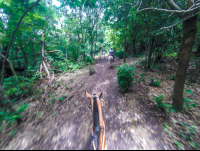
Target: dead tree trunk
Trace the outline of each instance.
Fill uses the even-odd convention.
[[[41,49],[42,61],[40,65],[40,70],[39,68],[40,72],[41,72],[43,68],[45,72],[49,81],[49,85],[50,85],[52,80],[49,72],[45,62],[46,62],[45,59],[46,61],[44,54],[45,53],[44,50],[44,42],[45,44],[44,38],[44,34],[42,34],[42,45]],[[45,30],[45,27],[44,28]]]

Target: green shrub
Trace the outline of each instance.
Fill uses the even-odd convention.
[[[156,101],[158,107],[162,110],[168,113],[172,112],[170,111],[175,112],[175,110],[174,110],[172,105],[168,103],[164,103],[163,100],[166,98],[162,95],[158,95],[160,96],[157,96],[153,98],[152,99]]]
[[[155,100],[157,104],[157,105],[159,108],[164,109],[166,106],[167,105],[163,103],[163,100],[166,98],[162,95],[160,95],[153,98],[153,100]]]
[[[86,56],[86,63],[87,65],[95,63],[94,62],[94,61],[92,57],[90,56]]]
[[[68,60],[64,61],[66,62],[55,60],[54,64],[53,65],[55,69],[58,69],[63,71],[67,71],[69,69],[68,65],[70,61]]]
[[[11,99],[21,97],[21,95],[26,96],[30,96],[28,95],[33,94],[33,88],[32,90],[35,81],[36,79],[36,77],[29,78],[20,76],[18,76],[19,84],[18,83],[15,77],[13,76],[10,77],[5,79],[4,85],[4,89],[6,93],[6,95],[8,95]]]
[[[65,59],[65,61],[59,61],[55,60],[54,64],[54,68],[57,69],[67,72],[65,71],[73,71],[81,68],[83,65],[81,62],[78,63],[68,60]]]
[[[68,55],[67,53],[68,57],[69,57],[76,61],[77,61],[77,60],[79,57],[80,48],[78,44],[74,43],[70,43],[69,45],[68,43],[66,50],[67,48],[67,51]]]
[[[118,78],[117,76],[119,88],[121,92],[127,91],[129,88],[133,86],[134,77],[132,76],[136,73],[132,72],[135,70],[132,66],[133,65],[129,66],[125,64],[122,64],[121,66],[117,68],[118,71],[117,72]]]
[[[0,107],[0,123],[2,126],[3,122],[4,121],[8,122],[8,126],[12,125],[15,120],[21,118],[21,113],[25,111],[25,109],[26,111],[29,105],[27,104],[19,106],[17,110],[14,113],[5,108],[1,109]]]
[[[150,80],[150,85],[157,87],[161,87],[161,83],[160,79],[156,79],[153,77],[151,77]]]
[[[57,99],[60,101],[63,101],[66,97],[68,95],[65,94],[64,94],[60,95],[61,96]]]
[[[115,52],[114,55],[118,57],[120,59],[124,58],[124,51],[117,51],[119,52]]]

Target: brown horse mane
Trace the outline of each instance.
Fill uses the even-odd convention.
[[[99,139],[101,130],[99,118],[99,111],[97,102],[97,98],[94,93],[93,97],[93,101],[94,101],[93,105],[93,109],[94,125],[94,130],[93,134],[91,134],[87,143],[85,147],[85,149],[94,150],[93,142],[94,140],[94,144],[96,148],[96,150],[99,150]]]

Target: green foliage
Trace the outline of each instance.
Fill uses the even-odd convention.
[[[54,67],[55,68],[66,72],[69,71],[69,72],[72,71],[80,69],[83,65],[81,62],[77,63],[71,62],[73,61],[67,60],[65,58],[65,61],[61,61],[55,60]]]
[[[161,69],[161,66],[154,64],[152,67],[152,69]]]
[[[31,94],[33,94],[33,87],[34,83],[37,78],[38,77],[33,77],[29,78],[20,76],[18,77],[19,83],[19,85],[15,77],[13,76],[10,77],[5,79],[4,86],[4,90],[5,90],[7,95],[11,98],[17,98],[22,96],[20,95],[27,96]]]
[[[124,57],[124,51],[117,51],[119,52],[115,52],[114,55],[118,57],[119,59],[123,59]]]
[[[156,101],[158,107],[162,110],[166,111],[167,113],[174,112],[175,112],[175,111],[172,106],[171,104],[167,103],[165,103],[163,102],[165,98],[163,95],[158,95],[160,96],[156,96],[152,98],[152,99]]]
[[[162,95],[160,95],[153,98],[153,100],[155,100],[157,104],[157,105],[159,108],[164,109],[166,106],[164,102],[163,104],[163,100],[166,98]]]
[[[65,99],[67,95],[66,94],[62,94],[58,99],[59,101],[63,101]]]
[[[145,81],[145,75],[142,73],[140,76],[140,81]]]
[[[94,61],[92,57],[90,56],[86,56],[86,64],[89,65],[94,63]]]
[[[188,98],[187,97],[184,101],[184,107],[185,107],[190,110],[191,110],[191,107],[196,108],[196,102]]]
[[[117,76],[119,88],[121,92],[125,92],[126,91],[131,87],[133,86],[134,77],[132,76],[136,73],[132,72],[135,70],[132,65],[129,66],[125,64],[122,64],[121,66],[117,68],[118,72],[117,70]]]
[[[170,53],[167,52],[163,54],[165,55],[163,56],[176,58],[178,57],[178,53],[174,52],[175,53]]]
[[[74,60],[76,61],[78,59],[79,55],[80,48],[79,48],[78,44],[74,43],[70,43],[69,45],[68,43],[66,50],[67,48],[68,56],[70,57]]]
[[[189,110],[191,110],[191,108],[196,108],[196,101],[189,99],[191,98],[186,98],[184,101],[184,107],[188,109]],[[193,95],[193,94],[191,90],[187,89],[186,88],[185,92],[191,95],[192,97]]]
[[[53,100],[57,99],[55,97],[55,93],[53,91],[53,93],[49,95],[49,103],[52,104],[53,102]]]
[[[167,75],[167,79],[170,80],[175,80],[175,76]]]
[[[178,149],[183,149],[183,147],[184,145],[178,141],[175,140],[174,143],[175,144],[177,145]]]
[[[131,123],[135,123],[136,122],[135,119],[130,120],[133,122]]]
[[[161,83],[160,79],[156,79],[153,77],[151,77],[150,80],[150,85],[156,87],[161,87]]]
[[[187,141],[190,146],[195,149],[198,149],[199,146],[198,145],[195,141],[194,143],[194,137],[197,131],[195,126],[190,124],[187,122],[183,122],[179,121],[179,123],[182,127],[184,129],[180,130],[180,136],[186,140],[184,141]]]
[[[21,105],[17,108],[16,112],[12,112],[9,110],[5,108],[1,109],[3,108],[0,108],[0,123],[2,126],[3,122],[4,121],[8,122],[9,125],[12,125],[15,120],[21,118],[21,113],[25,111],[26,111],[29,106],[28,104],[24,104],[26,105]]]
[[[184,91],[192,96],[193,94],[191,90],[187,89],[187,90]]]

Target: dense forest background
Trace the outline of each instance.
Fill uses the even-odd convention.
[[[190,100],[185,100],[184,96],[184,92],[192,94],[192,90],[185,90],[184,84],[198,84],[200,73],[200,18],[198,14],[200,11],[200,1],[196,0],[114,0],[58,0],[59,6],[53,5],[53,0],[0,0],[0,70],[1,78],[0,95],[1,99],[0,104],[0,131],[9,126],[16,120],[19,125],[22,121],[21,113],[29,107],[27,99],[33,95],[36,99],[46,97],[42,94],[51,94],[57,83],[55,79],[59,73],[69,73],[87,66],[91,67],[95,62],[97,57],[101,55],[101,50],[103,50],[108,54],[109,49],[113,48],[115,55],[125,63],[127,58],[141,57],[140,61],[143,71],[149,71],[153,72],[157,67],[156,63],[162,63],[164,58],[173,58],[177,65],[175,73],[171,78],[175,79],[171,101],[172,107],[174,112],[182,112],[184,107],[184,103],[189,101],[194,108],[198,107]],[[60,99],[61,100],[67,96],[63,95]]]

